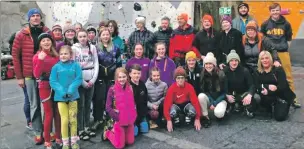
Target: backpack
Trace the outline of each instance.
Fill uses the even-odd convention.
[[[11,56],[12,54],[12,48],[14,41],[14,40],[16,36],[20,31],[16,31],[18,32],[14,32],[11,36],[8,41],[9,45],[9,50]]]

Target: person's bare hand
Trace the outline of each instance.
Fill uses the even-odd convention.
[[[44,60],[47,55],[45,52],[41,51],[38,55],[38,59],[43,60]]]
[[[234,103],[235,101],[235,97],[232,95],[226,95],[226,99],[227,98],[229,103]]]
[[[269,90],[273,91],[273,92],[277,90],[277,86],[273,85],[269,85]]]
[[[210,110],[214,110],[215,108],[212,104],[210,107]]]
[[[224,64],[220,64],[219,67],[221,70],[227,65]]]
[[[281,66],[280,62],[276,61],[274,63],[275,68],[276,67],[280,67]]]
[[[252,99],[252,95],[248,94],[249,95],[245,96],[243,100],[242,99],[243,105],[249,105],[250,104]]]
[[[263,88],[261,92],[263,95],[267,95],[268,93],[267,89]]]
[[[24,82],[25,82],[24,79],[18,79],[17,81],[19,86],[23,88],[25,87]]]
[[[171,120],[169,121],[167,121],[167,128],[168,132],[172,132],[173,130],[173,125]]]
[[[194,126],[197,131],[199,131],[201,128],[201,124],[199,119],[195,119]]]

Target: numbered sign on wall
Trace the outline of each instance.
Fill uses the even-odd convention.
[[[222,15],[230,15],[231,13],[231,7],[220,7],[219,10],[219,14]]]

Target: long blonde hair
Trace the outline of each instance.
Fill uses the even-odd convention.
[[[111,52],[112,51],[114,46],[112,42],[112,39],[110,30],[108,28],[104,28],[101,32],[100,30],[99,37],[99,41],[100,39],[99,46],[101,51],[104,46],[102,42],[102,41],[101,37],[100,37],[103,32],[108,31],[110,36],[110,38],[108,42],[108,46],[106,47],[107,51],[107,52]]]
[[[260,73],[264,72],[264,68],[263,68],[261,60],[263,55],[264,56],[265,56],[269,57],[270,61],[270,64],[273,65],[273,59],[271,53],[267,51],[261,51],[259,55],[258,64],[257,63],[258,68],[257,68],[259,73]],[[273,67],[269,68],[272,69],[272,68]]]
[[[126,74],[126,75],[128,79],[128,72],[125,68],[121,67],[120,67],[116,69],[115,74],[115,82],[118,78],[119,73],[123,73]]]

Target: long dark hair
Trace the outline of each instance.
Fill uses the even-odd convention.
[[[79,42],[78,41],[77,36],[75,31],[75,35],[73,39],[72,38],[73,44],[68,40],[65,35],[66,33],[63,34],[64,38],[64,45],[68,45],[71,46],[75,43]]]
[[[91,47],[89,41],[88,39],[86,44],[89,48],[89,54],[92,55]],[[87,37],[88,35],[88,33],[85,29],[81,28],[77,34],[76,36],[77,36],[78,39],[78,35],[81,31],[82,32],[86,33]],[[79,42],[79,41],[78,40],[78,42]]]
[[[114,33],[113,31],[112,37],[114,37],[118,36],[119,32],[118,31],[118,26],[116,21],[114,20],[109,20],[106,25],[106,27],[110,27],[109,26],[111,23],[114,29]]]

